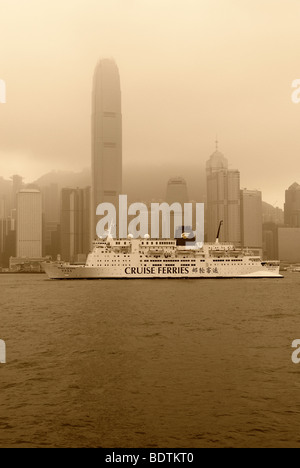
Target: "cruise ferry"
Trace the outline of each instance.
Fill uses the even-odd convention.
[[[141,239],[134,239],[131,235],[126,239],[113,239],[110,235],[105,239],[95,240],[92,252],[88,255],[86,263],[83,265],[58,262],[47,262],[43,264],[44,270],[50,279],[64,280],[83,279],[141,279],[204,278],[282,278],[279,272],[280,265],[279,261],[262,261],[261,257],[248,250],[238,249],[234,245],[226,243],[220,243],[218,237],[215,243],[196,244],[183,233],[181,238],[175,239],[151,239],[148,235]]]

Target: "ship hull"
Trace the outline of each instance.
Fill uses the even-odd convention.
[[[84,266],[53,264],[49,263],[43,265],[45,272],[50,279],[57,280],[72,280],[119,279],[207,279],[242,278],[282,278],[279,272],[279,267],[275,266],[269,266],[258,268],[251,268],[247,266],[239,268],[239,271],[230,271],[220,268],[217,270],[211,267],[201,268],[177,268],[177,269],[165,267],[147,268],[141,267],[119,268],[96,268]]]

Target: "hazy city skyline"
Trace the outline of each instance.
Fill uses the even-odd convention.
[[[300,67],[297,47],[300,37],[300,0],[67,0],[0,0],[0,247],[1,329],[0,335],[1,405],[0,448],[101,448],[100,463],[199,463],[198,448],[300,447],[296,429],[299,422],[299,392],[300,338],[297,333],[300,261]]]
[[[296,44],[300,33],[298,25],[299,3],[295,0],[282,1],[192,0],[185,2],[170,0],[159,1],[113,0],[108,1],[82,0],[43,2],[32,0],[22,3],[17,0],[0,0],[1,22],[1,62],[0,75],[7,83],[7,103],[0,106],[0,175],[7,177],[20,172],[28,183],[51,170],[81,169],[90,165],[91,144],[90,133],[92,71],[99,57],[113,57],[117,63],[122,77],[123,149],[124,168],[133,164],[147,162],[158,168],[163,164],[170,164],[170,177],[175,175],[171,164],[189,164],[201,168],[213,150],[216,132],[220,141],[220,148],[234,168],[238,168],[242,175],[241,186],[261,190],[266,201],[283,207],[285,189],[295,182],[294,169],[300,149],[300,106],[291,103],[292,82],[300,76]]]

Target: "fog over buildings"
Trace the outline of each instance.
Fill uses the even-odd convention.
[[[187,165],[204,168],[207,157],[212,151],[212,142],[218,132],[224,154],[230,155],[230,163],[243,174],[242,185],[262,191],[267,202],[283,207],[285,189],[291,184],[291,175],[297,167],[300,148],[300,107],[291,102],[291,84],[299,75],[297,40],[300,35],[298,16],[300,8],[298,0],[254,0],[250,2],[234,0],[163,0],[111,0],[72,0],[45,2],[34,0],[1,0],[1,59],[0,76],[7,84],[7,103],[0,106],[0,174],[6,178],[20,173],[28,184],[51,170],[73,170],[78,172],[89,165],[91,149],[90,128],[91,105],[90,99],[93,70],[99,57],[114,57],[122,77],[123,149],[124,167],[138,165],[146,170],[150,166],[170,165],[168,177],[183,176]],[[183,168],[171,171],[173,163]]]
[[[17,200],[24,189],[38,194],[43,206],[37,213],[42,226],[41,255],[54,258],[61,254],[67,261],[82,261],[95,232],[96,206],[107,201],[117,206],[119,194],[127,194],[129,203],[159,201],[184,203],[190,201],[206,203],[206,240],[214,242],[219,223],[223,221],[220,240],[263,251],[266,258],[289,258],[299,233],[291,229],[300,229],[299,184],[293,182],[298,163],[300,109],[291,100],[291,83],[297,75],[296,56],[287,40],[300,33],[292,13],[299,4],[289,0],[290,11],[276,0],[244,3],[227,0],[225,9],[222,0],[203,1],[189,0],[184,4],[178,0],[165,0],[163,8],[158,0],[98,2],[65,1],[63,5],[54,0],[50,8],[34,0],[28,0],[26,9],[19,2],[16,16],[16,0],[0,0],[4,6],[3,35],[7,37],[3,53],[3,75],[7,84],[7,103],[0,107],[0,242],[1,263],[6,266],[10,257],[18,256],[20,215]],[[13,53],[21,42],[28,55]],[[12,35],[7,25],[14,25],[16,36]],[[283,34],[278,45],[278,26]],[[217,132],[219,137],[214,151],[214,140]],[[34,21],[27,13],[35,11]],[[290,26],[285,28],[284,18]]]

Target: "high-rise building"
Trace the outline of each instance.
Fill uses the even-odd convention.
[[[17,257],[38,258],[42,258],[42,197],[41,192],[35,189],[25,189],[17,193],[17,226],[16,253]]]
[[[286,226],[294,228],[300,228],[300,186],[298,183],[294,183],[294,184],[290,186],[288,190],[286,190],[285,194],[284,217],[284,222]]]
[[[279,260],[285,263],[300,263],[300,251],[299,247],[300,243],[300,228],[292,227],[278,227],[278,250]]]
[[[52,184],[42,187],[41,189],[43,201],[43,256],[51,256],[52,258],[56,258],[60,251],[60,196],[58,184]]]
[[[60,218],[60,196],[58,184],[52,184],[42,187],[41,190],[43,197],[43,212],[45,216],[45,222],[55,223],[59,224]]]
[[[178,210],[178,212],[171,211],[170,216],[170,235],[173,239],[179,227],[180,228],[183,226],[184,222],[183,214],[184,210],[184,204],[189,202],[189,200],[187,184],[184,178],[180,177],[170,178],[167,185],[166,201],[169,205],[178,204],[181,206],[181,210]],[[175,219],[179,220],[181,216],[181,223],[175,223]],[[162,219],[162,227],[164,224],[165,219]]]
[[[241,192],[241,234],[242,246],[246,248],[258,249],[258,250],[262,251],[262,242],[263,238],[262,231],[262,194],[260,191],[243,189]]]
[[[9,258],[16,255],[16,233],[14,227],[14,221],[12,217],[8,217],[10,218],[0,219],[0,266],[3,268],[8,268],[9,264]]]
[[[66,188],[62,190],[61,201],[61,255],[63,260],[69,262],[85,261],[86,257],[90,250],[90,238],[91,214],[90,210],[91,204],[91,188],[89,187],[83,189],[74,189]]]
[[[118,209],[119,196],[122,191],[122,126],[120,78],[118,68],[115,62],[110,59],[102,59],[98,63],[94,74],[92,100],[92,234],[92,239],[96,237],[96,227],[97,223],[96,212],[97,206],[101,203],[110,202]]]
[[[1,259],[0,264],[1,262],[1,267],[8,268],[9,264],[9,259],[16,256],[16,210],[12,210],[10,216],[5,219],[0,219],[0,241]]]
[[[0,197],[0,220],[6,218],[5,199],[3,196],[1,199]]]
[[[263,258],[266,260],[279,260],[278,251],[278,235],[279,225],[273,222],[263,223]]]
[[[0,213],[1,219],[9,217],[12,207],[12,181],[10,180],[5,180],[4,178],[0,177]]]
[[[225,242],[230,242],[236,245],[241,245],[240,203],[240,174],[238,170],[228,170],[228,162],[224,155],[218,151],[218,145],[215,152],[211,156],[206,165],[207,187],[206,227],[207,240],[211,243],[215,241],[219,223],[223,220],[223,225],[220,237],[220,241]]]
[[[189,202],[189,198],[188,193],[187,184],[184,178],[180,177],[175,177],[177,178],[171,178],[168,182],[167,186],[166,201],[168,204],[179,203],[184,207],[184,203],[188,203]]]
[[[19,191],[23,188],[23,179],[21,176],[17,175],[14,175],[11,177],[12,181],[12,207],[13,209],[17,208],[17,195]]]

